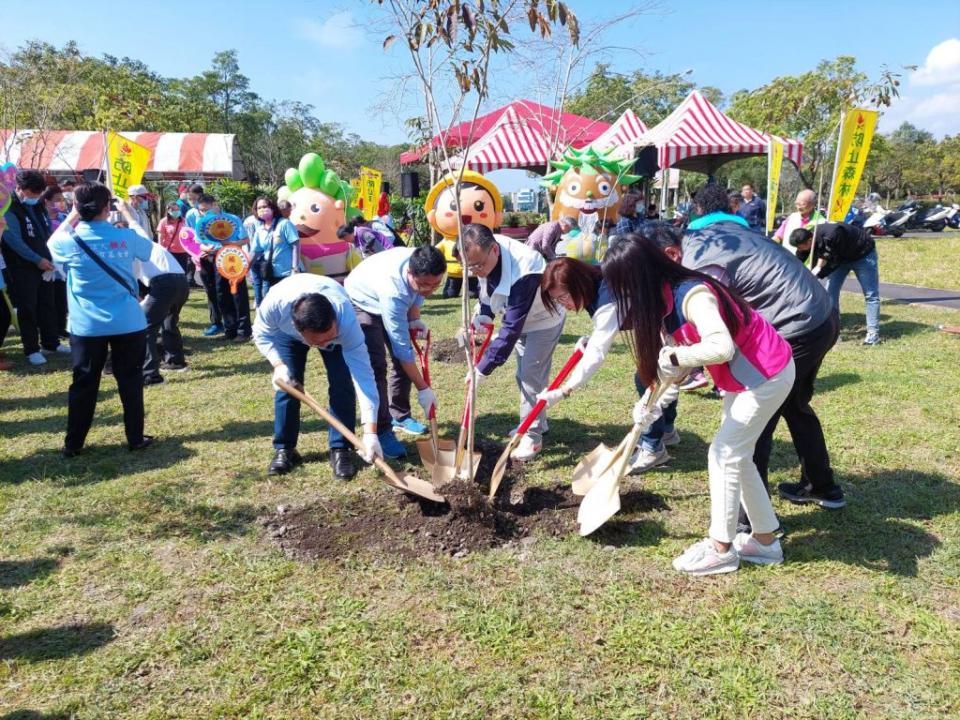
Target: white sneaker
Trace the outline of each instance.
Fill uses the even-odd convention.
[[[732,546],[725,554],[717,551],[713,542],[710,538],[706,538],[689,547],[684,553],[673,560],[672,565],[677,571],[696,576],[726,573],[736,571],[739,567],[739,556]]]
[[[662,448],[658,451],[651,451],[641,447],[638,447],[631,458],[628,474],[639,474],[658,466],[667,463],[671,458],[665,448]]]
[[[45,364],[47,360],[43,353],[38,351],[27,356],[28,362],[32,365],[37,366]]]
[[[58,344],[54,351],[55,353],[62,354],[70,355],[72,351],[71,350],[69,345]]]
[[[542,444],[535,442],[527,433],[520,440],[516,448],[511,452],[510,457],[515,460],[522,462],[528,461],[539,454],[542,448]]]
[[[678,432],[675,428],[662,436],[661,441],[665,447],[677,446],[682,441]]]
[[[784,556],[779,539],[775,539],[773,543],[765,545],[760,542],[749,533],[738,533],[733,542],[733,546],[739,555],[741,560],[762,565],[768,565],[783,564]]]

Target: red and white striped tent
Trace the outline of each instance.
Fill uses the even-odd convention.
[[[648,131],[647,127],[636,115],[629,107],[603,134],[590,144],[598,152],[612,149],[615,157],[623,159],[633,157],[636,143],[642,135]]]
[[[514,108],[508,107],[500,116],[487,133],[472,145],[466,159],[468,168],[482,173],[501,169],[538,168],[545,167],[549,159],[560,150],[544,132],[526,119],[520,117]],[[459,155],[451,159],[452,169],[459,169],[464,161],[463,155]]]
[[[235,134],[128,132],[120,131],[121,135],[152,150],[152,156],[145,175],[146,179],[197,179],[221,177],[239,178],[243,173],[235,153]],[[75,175],[85,170],[94,170],[102,168],[104,150],[103,133],[90,131],[32,130],[0,130],[0,162],[12,162],[19,167],[35,169],[50,173]]]
[[[636,143],[637,147],[652,146],[657,148],[660,169],[674,168],[711,174],[720,166],[734,159],[767,154],[771,136],[736,121],[721,112],[700,93],[694,89],[669,116],[641,136]],[[803,145],[801,141],[777,137],[785,144],[784,157],[799,166],[802,159]]]

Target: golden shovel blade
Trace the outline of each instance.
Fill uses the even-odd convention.
[[[435,455],[432,441],[428,438],[415,441],[423,465],[430,473],[431,482],[439,488],[457,478],[456,457],[456,444],[453,440],[445,439],[438,439],[438,447],[439,453]],[[474,452],[473,476],[470,480],[474,480],[482,458],[482,454]],[[466,475],[466,461],[463,465],[463,474]]]
[[[611,448],[602,443],[578,462],[573,472],[572,492],[580,496],[586,495],[612,465],[616,458],[618,448]]]

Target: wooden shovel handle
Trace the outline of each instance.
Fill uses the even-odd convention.
[[[337,430],[352,443],[357,450],[363,453],[365,449],[362,442],[353,431],[349,429],[334,416],[319,404],[305,389],[292,385],[278,379],[277,384],[282,390],[296,399],[306,404],[323,418],[326,422]],[[374,457],[374,464],[379,469],[399,486],[404,486],[393,469],[381,457]]]

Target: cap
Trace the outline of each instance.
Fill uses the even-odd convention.
[[[142,195],[146,196],[150,195],[150,194],[145,186],[141,184],[137,184],[129,187],[127,191],[128,196],[138,196]]]
[[[499,214],[503,209],[502,198],[496,186],[490,179],[475,171],[464,169],[461,180],[465,183],[473,183],[482,187],[491,195],[494,205],[494,211]],[[444,176],[429,190],[424,206],[427,212],[433,210],[441,192],[446,188],[455,185],[459,171]]]

